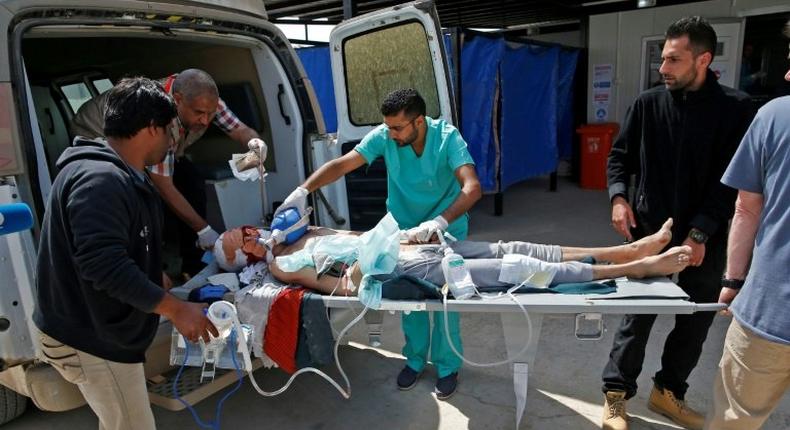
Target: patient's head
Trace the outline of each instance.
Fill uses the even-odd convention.
[[[251,264],[261,261],[266,261],[267,248],[257,241],[260,238],[267,239],[270,233],[266,230],[260,229],[250,226],[244,226],[226,231],[218,238],[213,249],[214,256],[218,264],[223,270],[231,272],[236,272]]]

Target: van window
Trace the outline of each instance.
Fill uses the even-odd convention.
[[[93,80],[92,82],[95,88],[99,94],[103,93],[111,88],[112,88],[113,84],[110,80],[106,78],[102,78],[102,79]]]
[[[421,23],[412,21],[357,36],[346,40],[343,46],[347,95],[351,122],[355,125],[373,125],[381,123],[380,104],[384,97],[393,90],[410,87],[416,89],[426,101],[427,115],[437,119],[440,115],[438,92],[426,31]]]
[[[64,96],[65,96],[71,107],[73,112],[77,112],[80,106],[90,99],[93,98],[86,84],[82,82],[61,86],[61,90]]]

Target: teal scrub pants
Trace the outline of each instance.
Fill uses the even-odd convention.
[[[405,344],[402,351],[407,360],[407,365],[412,369],[418,372],[422,371],[427,363],[429,349],[431,354],[431,361],[437,369],[438,377],[442,378],[458,371],[462,364],[462,360],[453,351],[448,343],[444,328],[444,316],[442,311],[430,312],[433,317],[433,329],[431,333],[429,312],[402,313],[402,327],[405,338]],[[449,336],[459,353],[463,354],[460,332],[460,316],[458,312],[448,312]]]

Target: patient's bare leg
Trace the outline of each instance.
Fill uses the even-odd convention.
[[[656,255],[670,243],[672,236],[671,229],[673,221],[670,217],[664,224],[659,231],[636,241],[632,243],[610,247],[590,248],[568,247],[561,247],[563,261],[575,261],[590,256],[599,261],[606,261],[614,263],[624,263],[638,260],[644,257]]]
[[[624,276],[632,278],[642,278],[668,275],[682,271],[689,265],[689,259],[692,252],[690,246],[673,247],[661,254],[644,257],[638,260],[620,264],[602,265],[593,265],[593,279],[602,279],[615,278]]]

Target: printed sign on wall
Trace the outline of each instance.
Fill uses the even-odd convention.
[[[608,118],[608,110],[611,100],[611,93],[613,77],[613,64],[596,64],[593,68],[593,95],[592,99],[596,122],[606,122]]]

